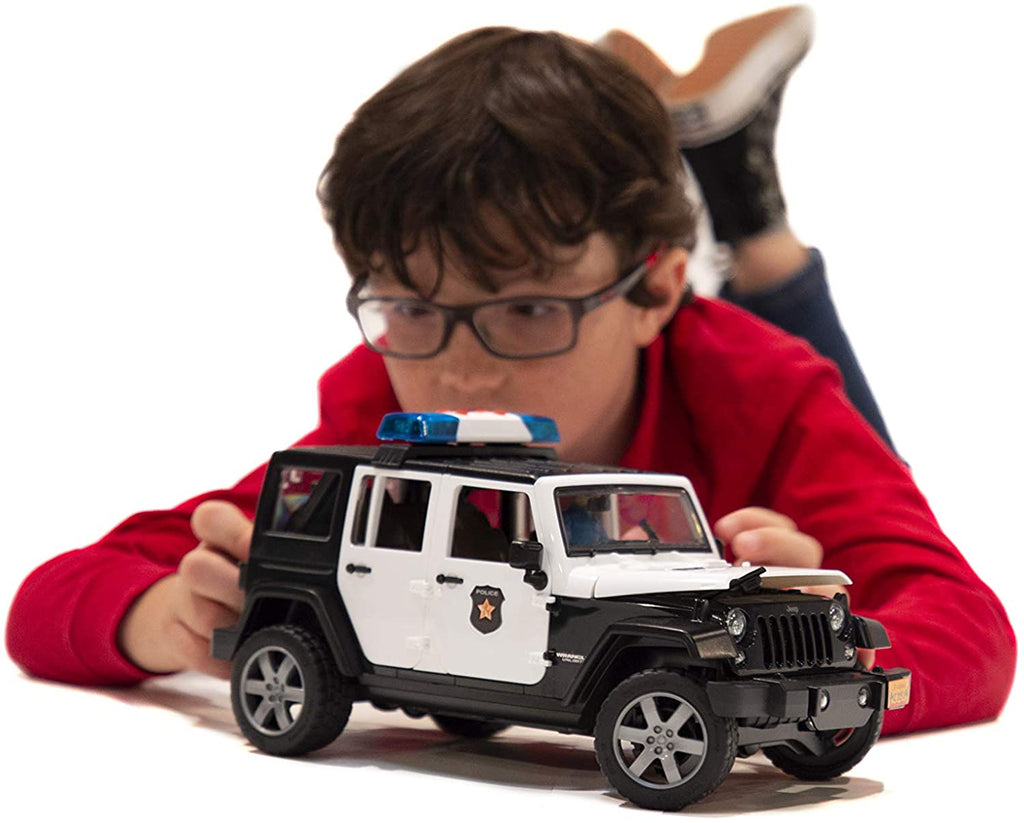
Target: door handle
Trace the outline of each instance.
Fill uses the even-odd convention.
[[[367,574],[372,571],[371,567],[349,563],[345,568],[346,572],[351,574],[356,573],[363,574]]]
[[[441,584],[450,583],[458,585],[464,582],[463,578],[446,575],[439,573],[436,578],[436,583]]]

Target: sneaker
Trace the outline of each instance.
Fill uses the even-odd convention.
[[[608,32],[593,44],[600,49],[613,55],[630,67],[651,89],[657,91],[677,78],[672,69],[652,50],[643,42],[628,32],[616,29]]]
[[[661,98],[670,114],[679,146],[683,148],[702,146],[733,134],[751,121],[772,93],[779,89],[809,49],[813,31],[813,15],[808,7],[794,6],[773,10],[734,22],[716,31],[707,39],[701,60],[689,73],[679,76],[654,52],[640,40],[624,31],[613,30],[596,42],[598,46],[615,55],[632,68]]]
[[[804,6],[777,9],[731,23],[709,36],[700,62],[689,74],[677,75],[641,41],[622,31],[612,31],[597,43],[628,64],[662,99],[670,115],[679,147],[699,183],[717,241],[733,246],[745,239],[786,225],[786,212],[775,161],[774,140],[783,91],[789,75],[810,47],[813,27],[812,13]]]

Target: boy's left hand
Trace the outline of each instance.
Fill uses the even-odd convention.
[[[809,568],[821,568],[823,549],[821,543],[811,536],[800,532],[792,519],[780,513],[761,507],[747,507],[731,513],[717,521],[713,527],[714,534],[730,547],[736,563],[748,562],[755,566],[770,565]],[[839,592],[847,593],[847,588],[840,586],[803,587],[806,592],[830,597]],[[868,669],[874,664],[874,650],[858,649],[858,658]]]

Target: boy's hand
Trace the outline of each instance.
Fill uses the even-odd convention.
[[[748,561],[754,566],[771,565],[810,568],[820,568],[824,552],[819,541],[809,535],[800,532],[792,519],[775,511],[758,507],[748,507],[733,512],[717,521],[713,527],[714,534],[730,546],[736,563]],[[839,592],[847,593],[847,588],[840,586],[803,587],[806,592],[830,597]],[[868,669],[874,664],[875,650],[858,649],[858,658]]]
[[[190,669],[226,678],[230,676],[230,663],[210,657],[210,640],[214,629],[235,624],[245,598],[238,586],[238,563],[248,558],[252,524],[237,507],[223,501],[207,501],[196,508],[191,521],[193,531],[200,542],[197,547],[184,556],[176,572],[153,585],[130,608],[120,626],[118,640],[121,650],[136,665],[148,671],[162,673]]]
[[[729,545],[737,563],[748,561],[753,565],[772,565],[811,568],[820,568],[823,555],[822,546],[816,539],[799,531],[792,519],[775,511],[758,507],[748,507],[736,511],[720,519],[713,527],[714,534]]]

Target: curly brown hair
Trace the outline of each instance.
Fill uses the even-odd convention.
[[[497,290],[486,272],[532,265],[540,278],[551,273],[558,248],[579,245],[596,230],[606,232],[615,242],[624,266],[662,241],[692,249],[695,229],[693,211],[683,192],[682,167],[665,109],[647,86],[622,63],[589,44],[558,33],[491,27],[463,33],[409,66],[361,106],[337,138],[334,151],[319,180],[318,194],[338,251],[358,284],[372,271],[387,270],[412,289],[406,257],[426,242],[439,273],[430,294],[437,292],[446,259],[454,260],[485,288]],[[632,301],[648,305],[653,301],[642,285],[629,294]]]

